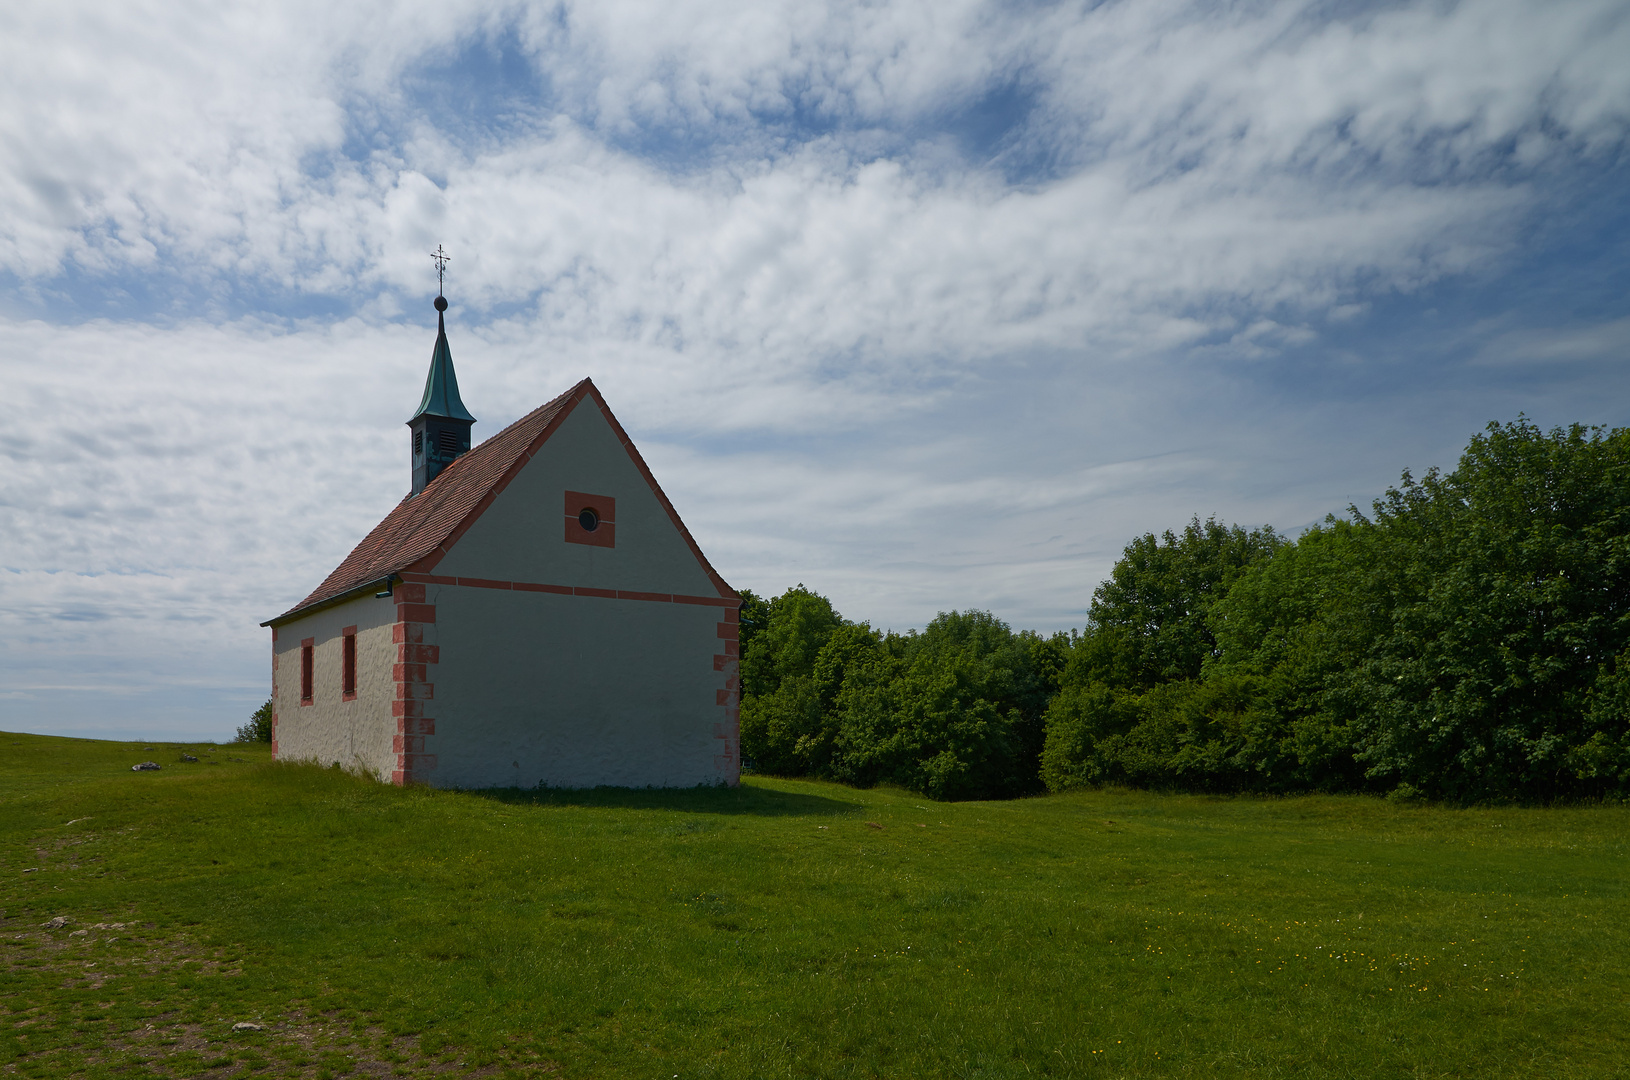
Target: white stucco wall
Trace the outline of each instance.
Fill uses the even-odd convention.
[[[431,669],[435,698],[425,706],[435,717],[435,734],[426,738],[424,750],[437,756],[437,766],[424,777],[435,786],[672,787],[736,782],[735,733],[716,697],[728,675],[714,670],[713,656],[725,649],[716,632],[725,611],[717,607],[428,585],[426,599],[437,607],[433,635],[440,648],[440,662]]]
[[[703,596],[717,595],[717,590],[591,397],[579,403],[499,497],[467,531],[433,570],[438,575],[479,577]],[[616,498],[615,548],[564,543],[564,493],[569,490]]]
[[[276,658],[275,703],[277,756],[279,760],[310,760],[365,772],[382,780],[389,779],[397,759],[392,745],[396,726],[390,707],[396,691],[392,673],[397,651],[392,638],[397,609],[392,599],[375,599],[371,594],[320,611],[278,627],[274,650]],[[357,692],[354,700],[342,700],[342,629],[357,625]],[[300,705],[300,647],[305,638],[314,638],[314,703]]]

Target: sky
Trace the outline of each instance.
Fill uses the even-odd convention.
[[[270,693],[270,618],[305,596],[408,489],[408,433],[434,340],[435,247],[448,250],[449,340],[478,441],[591,375],[723,578],[767,596],[803,582],[855,620],[904,631],[951,609],[989,609],[1018,630],[1082,627],[1093,592],[1131,538],[1209,517],[1288,533],[1377,497],[1407,469],[1448,468],[1487,422],[1630,424],[1630,5],[1624,2],[882,2],[231,2],[23,3],[9,6],[0,59],[0,729],[114,738],[226,739]]]

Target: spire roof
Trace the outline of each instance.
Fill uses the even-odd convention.
[[[438,332],[422,401],[408,423],[422,415],[443,417],[474,422],[475,420],[462,403],[445,330],[444,312],[446,301],[438,296],[436,305],[438,310]]]

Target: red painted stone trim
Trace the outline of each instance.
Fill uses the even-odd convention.
[[[488,579],[472,578],[460,578],[459,582],[473,587],[508,590],[513,588],[513,582]]]
[[[426,737],[435,734],[435,719],[424,715],[424,702],[435,699],[431,668],[439,662],[439,645],[424,643],[425,627],[435,623],[435,605],[426,602],[426,588],[424,583],[405,582],[394,589],[398,616],[391,633],[398,653],[391,673],[395,690],[391,706],[396,725],[393,741],[396,763],[390,782],[399,786],[425,782],[437,763],[436,755],[426,753]]]
[[[724,597],[710,597],[675,594],[671,597],[671,602],[696,605],[731,606],[739,603],[739,599]]]
[[[607,548],[615,548],[615,525],[611,523],[603,523],[593,532],[585,531],[576,518],[567,518],[564,524],[564,542]]]
[[[568,490],[564,494],[564,512],[567,517],[576,518],[585,507],[593,510],[603,523],[614,523],[616,519],[615,508],[616,499],[613,497]]]
[[[700,596],[568,586],[542,583],[446,576],[407,572],[400,575],[403,580],[410,583],[552,593],[562,595],[592,596],[605,598],[724,607],[733,612],[739,603],[738,598]],[[731,613],[729,618],[733,621],[738,617]]]
[[[566,542],[615,549],[615,498],[567,490],[564,494],[565,517],[564,528],[564,538]],[[585,530],[579,522],[579,515],[585,509],[592,509],[601,522],[593,532]]]
[[[723,645],[723,652],[713,655],[713,670],[724,675],[725,686],[715,690],[715,707],[724,708],[724,720],[713,724],[714,738],[719,741],[718,752],[714,756],[715,771],[721,776],[727,778],[732,785],[739,783],[739,755],[740,735],[739,712],[739,607],[731,606],[725,612],[725,621],[717,624],[717,636]]]

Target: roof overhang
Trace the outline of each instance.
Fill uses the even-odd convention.
[[[376,593],[396,579],[398,572],[393,572],[387,575],[359,585],[341,593],[287,612],[259,624],[262,627],[276,627],[305,616],[359,597],[370,592]]]

